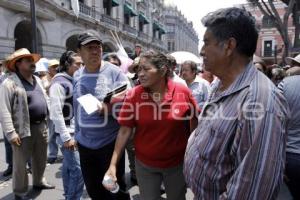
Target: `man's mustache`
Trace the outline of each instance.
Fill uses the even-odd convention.
[[[33,73],[34,71],[35,73],[36,65],[35,64],[31,64],[29,67]]]
[[[30,67],[30,68],[34,68],[35,70],[36,66],[35,64],[31,64]]]

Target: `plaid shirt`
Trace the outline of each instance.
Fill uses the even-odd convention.
[[[214,89],[202,111],[197,128],[191,136],[189,140],[185,155],[184,172],[187,183],[194,193],[195,199],[214,200],[220,199],[251,200],[260,200],[275,199],[278,193],[280,185],[283,179],[283,174],[285,162],[285,138],[287,122],[289,113],[286,101],[270,80],[260,72],[250,63],[243,72],[227,90],[220,93],[215,93],[220,83],[216,83],[216,88]]]

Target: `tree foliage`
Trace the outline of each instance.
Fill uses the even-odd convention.
[[[283,0],[281,1],[287,5],[283,18],[281,18],[279,13],[274,4],[280,0],[248,0],[249,3],[256,7],[258,7],[262,14],[273,20],[274,23],[276,28],[280,34],[284,43],[284,45],[283,58],[287,57],[289,54],[289,50],[291,46],[291,42],[288,35],[288,20],[296,4],[296,0]],[[284,63],[284,59],[283,60]]]

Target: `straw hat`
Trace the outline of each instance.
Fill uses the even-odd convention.
[[[39,60],[41,56],[38,54],[31,54],[28,49],[24,48],[20,48],[22,49],[19,49],[10,55],[7,60],[9,60],[9,62],[7,64],[7,68],[11,71],[15,71],[15,65],[16,61],[22,58],[28,57],[32,57],[34,61],[35,64],[38,60]]]
[[[48,61],[48,67],[57,66],[59,65],[59,61],[56,59],[52,59]]]
[[[290,57],[286,57],[285,60],[288,65],[291,65],[292,64],[292,60],[293,61],[299,64],[300,66],[300,54],[299,54],[294,58]]]

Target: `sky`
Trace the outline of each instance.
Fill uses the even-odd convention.
[[[199,49],[200,49],[203,43],[202,42],[203,35],[205,31],[205,27],[202,26],[201,19],[208,13],[214,11],[220,8],[224,8],[246,3],[246,0],[211,0],[205,1],[201,0],[164,0],[168,3],[171,3],[177,6],[179,10],[181,10],[182,14],[186,17],[188,21],[192,21],[193,23],[194,28],[198,34],[199,40]]]

